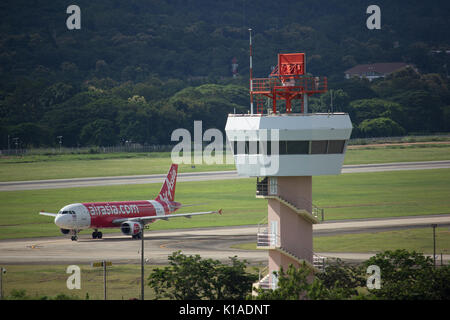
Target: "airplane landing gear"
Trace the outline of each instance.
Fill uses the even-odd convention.
[[[92,234],[92,238],[95,239],[102,239],[102,232],[99,232],[96,228]]]
[[[132,239],[142,239],[142,237],[141,233],[139,233],[135,235],[132,235]]]
[[[77,231],[78,230],[71,230],[70,234],[71,233],[72,234],[71,239],[72,241],[76,241],[78,240]]]

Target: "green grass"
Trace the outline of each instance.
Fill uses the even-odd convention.
[[[327,220],[336,219],[344,219],[401,216],[408,216],[422,214],[433,214],[450,213],[450,169],[445,169],[440,170],[400,171],[369,173],[358,173],[335,176],[321,176],[313,178],[313,201],[316,205],[325,209],[325,216]]]
[[[313,178],[313,202],[317,205],[325,208],[325,220],[405,216],[450,213],[450,169],[435,169],[437,170],[403,171],[372,173],[357,173]],[[159,191],[160,184],[113,186],[21,191],[5,191],[0,193],[0,239],[59,235],[59,231],[51,218],[38,215],[39,210],[56,212],[65,205],[71,203],[97,201],[153,199]],[[179,218],[166,221],[157,221],[149,227],[154,230],[165,229],[258,224],[267,214],[267,201],[263,199],[255,199],[255,179],[228,180],[188,182],[178,182],[176,189],[176,199],[184,204],[203,204],[198,206],[185,208],[179,212],[205,211],[222,208],[225,213],[221,215],[209,215],[194,217],[190,219]]]
[[[427,228],[423,228],[382,232],[378,232],[317,237],[314,238],[314,252],[379,252],[389,250],[403,249],[422,253],[433,254],[433,232],[431,227]],[[450,228],[446,227],[436,228],[436,253],[450,254]]]
[[[347,234],[332,236],[324,236],[314,237],[314,252],[370,252],[374,253],[389,250],[403,249],[428,254],[433,254],[433,234],[431,226],[430,228],[424,228],[377,232],[354,234]],[[436,228],[436,252],[439,254],[450,254],[450,228],[445,227],[441,228]],[[255,241],[231,246],[234,248],[245,250],[257,250]]]
[[[160,153],[156,154],[151,153],[147,154],[121,154],[77,155],[45,156],[34,156],[19,158],[13,157],[0,159],[0,181],[17,181],[74,178],[114,176],[140,175],[157,174],[166,173],[172,164],[170,153]],[[225,164],[221,165],[215,164],[211,165],[203,164],[199,165],[181,164],[179,167],[179,172],[194,172],[228,170],[235,170],[234,164],[228,165]]]
[[[154,199],[160,190],[160,184],[149,184],[145,185],[136,185],[61,189],[0,192],[0,239],[58,235],[59,231],[53,223],[53,218],[38,215],[39,211],[57,212],[63,206],[70,203],[97,201]],[[155,222],[149,227],[154,230],[165,229],[254,224],[262,220],[266,213],[267,202],[254,197],[255,184],[254,179],[237,180],[186,182],[177,183],[176,192],[176,199],[184,204],[202,204],[198,206],[184,208],[178,212],[204,211],[223,208],[225,213],[221,216],[217,214],[194,217],[190,219],[180,218]]]
[[[69,290],[66,285],[66,281],[71,274],[66,273],[68,265],[7,265],[7,273],[3,279],[3,292],[6,297],[11,296],[12,291],[25,290],[26,296],[32,299],[38,299],[44,296],[51,298],[61,294],[77,299],[86,299],[86,294],[88,294],[90,300],[104,300],[104,295],[103,268],[94,268],[89,265],[85,265],[79,264],[81,277],[81,288]],[[115,264],[107,268],[107,300],[124,300],[140,298],[141,290],[141,273],[140,265],[119,264]],[[145,300],[155,299],[155,294],[152,288],[147,285],[148,278],[155,268],[163,268],[166,266],[160,265],[146,265],[144,272],[145,285],[144,290]],[[248,266],[246,271],[250,273],[257,273],[260,267]]]
[[[36,155],[20,157],[0,157],[0,181],[17,181],[71,178],[134,175],[166,173],[171,163],[170,152],[163,153],[131,153],[56,155]],[[450,160],[450,144],[436,145],[424,145],[375,147],[366,147],[359,149],[348,149],[344,164],[359,164],[393,162],[444,160]],[[204,164],[192,166],[181,164],[179,170],[181,172],[193,172],[227,170],[235,170],[235,166],[231,164],[218,164],[210,165]]]
[[[87,292],[90,300],[101,300],[104,298],[103,287],[103,268],[94,268],[89,265],[79,265],[81,272],[81,289],[77,289],[69,290],[66,285],[66,281],[71,274],[66,273],[68,265],[8,265],[7,272],[3,279],[3,288],[5,296],[10,296],[13,290],[26,290],[26,295],[33,299],[38,299],[39,297],[46,296],[53,298],[57,295],[62,294],[80,299],[85,299]],[[126,300],[140,297],[140,265],[114,265],[107,268],[107,298],[117,300]],[[152,299],[156,296],[153,291],[149,286],[144,285],[144,293],[146,299]],[[160,266],[146,266],[144,276],[146,281],[153,269]]]
[[[418,144],[420,145],[398,146],[389,146],[377,147],[379,146],[364,147],[356,149],[348,149],[346,153],[344,164],[348,165],[359,164],[372,164],[379,163],[402,162],[423,161],[427,161],[450,160],[450,144]]]

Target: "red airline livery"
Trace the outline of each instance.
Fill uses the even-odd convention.
[[[73,241],[77,240],[77,233],[84,229],[92,228],[94,231],[91,237],[101,239],[103,234],[97,229],[108,228],[115,228],[119,227],[124,235],[131,235],[133,239],[140,239],[144,225],[153,222],[158,219],[162,219],[167,220],[168,218],[181,217],[191,218],[191,216],[215,213],[221,214],[222,210],[216,211],[199,212],[178,214],[171,214],[175,211],[182,207],[182,204],[174,201],[175,189],[178,165],[173,163],[170,169],[159,194],[155,200],[108,202],[78,203],[68,205],[64,207],[57,213],[39,212],[43,215],[55,217],[55,223],[61,230],[63,234],[71,234]]]

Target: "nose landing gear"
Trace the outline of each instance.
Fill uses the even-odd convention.
[[[69,233],[71,234],[71,239],[72,241],[76,241],[78,240],[78,236],[77,234],[82,230],[76,229],[78,230],[71,229]]]
[[[72,241],[76,241],[78,240],[77,231],[78,230],[71,230],[70,232],[72,236],[71,235],[71,239]]]

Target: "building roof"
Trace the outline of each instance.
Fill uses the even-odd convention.
[[[396,62],[392,63],[384,63],[364,64],[358,65],[345,71],[345,74],[350,74],[359,75],[366,74],[370,72],[373,72],[381,74],[388,74],[398,70],[406,67],[410,65],[407,64],[402,62]]]

